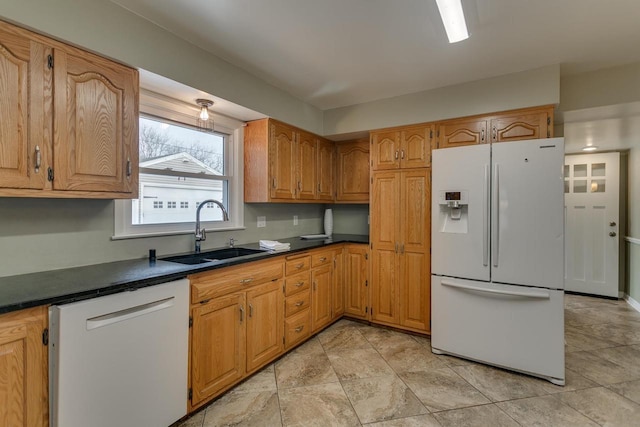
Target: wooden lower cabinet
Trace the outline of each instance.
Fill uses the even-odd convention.
[[[7,426],[48,426],[48,371],[47,346],[43,344],[43,332],[47,326],[47,308],[43,306],[4,314],[0,315],[0,425]]]
[[[280,355],[284,349],[283,338],[284,334],[283,281],[281,280],[256,287],[246,292],[247,313],[246,354],[247,352],[246,369],[247,373],[254,371]]]
[[[311,323],[312,333],[319,330],[331,322],[332,318],[331,306],[332,284],[332,273],[330,264],[312,270],[311,274],[312,286],[312,303],[311,310],[312,316]]]
[[[332,319],[335,319],[343,315],[345,311],[345,296],[344,275],[343,271],[344,269],[344,251],[342,247],[338,250],[334,251],[333,258],[332,287]]]
[[[289,349],[300,343],[310,336],[311,330],[311,311],[308,307],[300,312],[286,318],[285,323],[285,349]]]
[[[358,244],[349,244],[345,246],[344,257],[344,276],[345,315],[359,319],[368,320],[369,292],[368,269],[368,256],[369,252],[368,245]]]

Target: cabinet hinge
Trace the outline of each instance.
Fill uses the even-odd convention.
[[[50,53],[47,57],[47,65],[49,69],[52,69],[54,66],[54,60],[52,55]]]
[[[368,307],[365,307],[365,313],[368,313]]]
[[[430,130],[430,139],[434,138],[433,137],[433,130]]]
[[[190,316],[189,319],[188,325],[190,329],[193,325],[193,317]]]
[[[47,179],[52,182],[54,179],[54,172],[52,168],[50,167],[48,167],[47,172]]]
[[[49,341],[49,332],[48,328],[43,329],[42,338],[43,345],[48,345]]]
[[[365,260],[368,260],[368,253],[365,253]]]
[[[368,280],[365,280],[365,287],[369,286],[368,285]]]
[[[547,117],[547,125],[550,125],[550,119],[551,121],[550,117]]]
[[[188,399],[191,400],[192,400],[193,396],[193,392],[192,388],[189,388],[188,391]]]

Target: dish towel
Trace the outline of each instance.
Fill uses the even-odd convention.
[[[260,240],[259,243],[261,248],[262,248],[274,251],[282,251],[289,250],[290,248],[290,243],[282,243],[278,241],[262,240]]]

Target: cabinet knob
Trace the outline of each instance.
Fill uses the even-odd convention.
[[[609,223],[609,226],[613,227],[616,226],[616,222],[613,221]]]
[[[613,232],[609,232],[609,236],[614,237],[618,234],[616,232],[612,231]]]

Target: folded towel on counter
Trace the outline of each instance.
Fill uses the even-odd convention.
[[[290,248],[290,243],[282,243],[278,241],[262,240],[260,240],[259,243],[261,248],[276,251],[280,251],[289,250]]]

